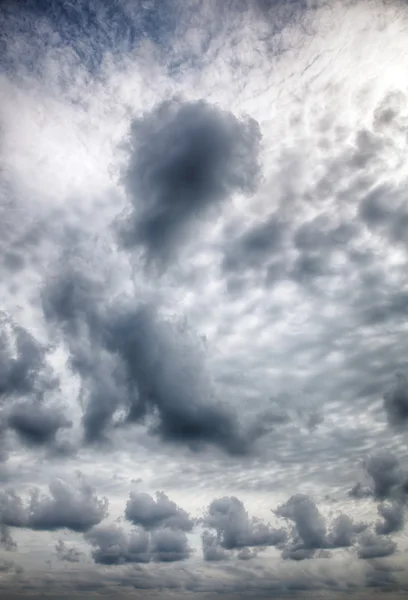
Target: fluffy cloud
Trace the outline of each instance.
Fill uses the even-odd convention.
[[[330,556],[323,552],[329,549],[346,548],[353,546],[357,538],[369,525],[362,523],[355,523],[348,515],[342,514],[336,517],[331,524],[330,530],[328,532],[326,522],[312,498],[303,494],[298,494],[289,498],[287,502],[277,508],[275,512],[277,516],[293,522],[295,526],[294,535],[282,553],[283,558],[289,558],[295,560],[301,560],[314,557],[318,550],[320,556]]]
[[[203,553],[206,560],[215,561],[227,557],[225,550],[239,550],[248,547],[262,547],[282,545],[287,535],[284,529],[275,529],[255,517],[250,518],[242,502],[237,497],[223,497],[212,501],[202,521],[204,527],[216,530],[216,536],[207,531],[203,535],[202,539],[203,545]]]
[[[67,529],[77,532],[84,532],[100,522],[107,515],[108,501],[104,499],[99,499],[95,494],[93,489],[85,481],[80,480],[77,485],[71,485],[59,479],[56,479],[50,483],[48,496],[42,494],[38,488],[33,489],[28,503],[24,503],[22,498],[12,489],[7,490],[0,495],[0,523],[8,527],[29,528],[35,530],[52,531],[62,529]]]
[[[232,454],[246,454],[258,433],[256,426],[245,433],[232,409],[214,400],[209,380],[205,372],[200,344],[188,330],[185,324],[162,318],[155,307],[144,304],[131,304],[127,301],[114,305],[108,303],[103,285],[77,266],[74,270],[52,279],[44,291],[44,309],[48,322],[62,331],[69,348],[71,365],[81,379],[81,395],[86,403],[83,423],[86,442],[92,442],[102,438],[113,426],[115,412],[121,409],[125,412],[125,423],[141,422],[150,416],[151,424],[150,431],[164,440],[188,445],[197,450],[204,444],[213,444]]]
[[[86,534],[86,539],[94,548],[92,555],[95,562],[107,565],[116,565],[128,563],[147,563],[151,561],[160,562],[174,562],[186,559],[190,553],[187,538],[183,532],[170,529],[159,529],[150,534],[141,528],[135,529],[129,534],[116,525],[96,527]]]
[[[161,526],[173,529],[179,529],[185,531],[190,531],[193,527],[193,522],[186,511],[176,505],[177,504],[169,499],[167,495],[162,492],[156,492],[156,500],[146,493],[140,493],[132,492],[126,506],[125,513],[125,517],[135,525],[139,525],[148,530],[156,529]]]
[[[52,408],[46,407],[38,403],[22,403],[14,407],[9,415],[8,424],[11,429],[16,432],[20,439],[28,445],[37,446],[42,446],[54,444],[56,435],[60,429],[69,428],[73,424],[62,413],[58,408]]]
[[[380,500],[390,499],[394,499],[404,503],[407,496],[407,474],[404,470],[400,460],[391,451],[382,451],[371,455],[367,459],[364,464],[365,471],[372,481],[372,486],[370,487],[357,483],[350,491],[350,495],[359,498],[373,497]]]
[[[369,559],[390,556],[396,552],[397,544],[390,539],[386,537],[374,535],[372,532],[366,532],[361,536],[358,551],[358,557],[364,559]]]

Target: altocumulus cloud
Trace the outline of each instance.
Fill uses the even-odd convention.
[[[189,2],[178,0],[38,2],[5,0],[0,6],[0,299],[0,596],[7,598],[169,598],[292,598],[391,597],[408,591],[405,555],[408,501],[407,268],[408,94],[405,84],[408,11],[403,3],[376,0]]]

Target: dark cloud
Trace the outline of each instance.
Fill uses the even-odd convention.
[[[377,536],[371,532],[366,532],[359,538],[358,554],[359,558],[365,559],[369,559],[389,556],[395,553],[397,546],[395,542],[388,538],[383,536]]]
[[[370,487],[358,483],[350,490],[349,495],[356,498],[360,498],[373,497],[380,500],[393,499],[404,502],[407,493],[405,475],[400,462],[396,456],[390,451],[382,451],[370,456],[365,462],[364,467],[367,474],[372,479],[372,486]]]
[[[25,527],[28,522],[28,514],[21,498],[11,489],[7,489],[7,490],[0,492],[0,524],[1,524],[7,527]]]
[[[376,533],[380,535],[388,535],[392,533],[400,531],[403,529],[405,522],[404,506],[398,500],[391,503],[383,503],[378,506],[378,513],[384,519],[381,521],[377,521],[375,528]]]
[[[149,542],[149,534],[139,528],[128,535],[119,527],[115,525],[103,526],[104,525],[94,528],[85,535],[85,539],[95,548],[92,553],[93,558],[96,563],[108,565],[114,565],[128,563],[146,563],[150,561]]]
[[[19,438],[26,444],[30,446],[41,446],[48,445],[55,443],[56,435],[60,429],[71,427],[72,423],[63,415],[59,409],[46,407],[38,403],[25,403],[14,406],[8,419],[8,426],[18,434]]]
[[[209,531],[204,531],[202,535],[202,545],[203,557],[205,561],[212,562],[217,562],[221,561],[226,560],[231,557],[231,552],[227,550],[220,546],[220,543],[217,535],[212,533]]]
[[[356,537],[356,533],[360,532],[362,528],[366,528],[366,524],[355,524],[351,518],[347,515],[341,514],[333,522],[329,533],[327,537],[329,547],[334,548],[348,548],[354,544]]]
[[[390,425],[399,427],[404,425],[408,419],[408,382],[403,374],[399,373],[397,376],[397,380],[395,384],[384,396],[384,406]],[[408,301],[406,298],[405,303],[405,311],[408,305]]]
[[[305,552],[308,556],[318,549],[326,548],[326,524],[316,505],[311,498],[303,494],[298,494],[291,497],[286,503],[282,505],[275,511],[277,516],[287,519],[294,522],[297,536],[290,548],[291,558],[294,558],[295,554]]]
[[[73,369],[81,378],[81,398],[85,405],[83,423],[86,442],[100,441],[114,425],[114,413],[120,408],[125,415],[122,424],[146,421],[149,416],[151,433],[167,441],[185,444],[197,451],[204,444],[212,444],[231,454],[247,454],[259,432],[256,427],[249,431],[243,431],[234,412],[214,399],[210,383],[204,368],[204,357],[199,342],[185,324],[161,318],[154,306],[121,304],[106,307],[103,286],[84,270],[76,269],[49,281],[44,290],[44,311],[48,322],[62,331],[70,351],[70,361]]]
[[[186,511],[181,508],[174,502],[169,499],[167,495],[162,492],[156,492],[156,500],[146,493],[131,493],[130,498],[126,504],[125,517],[135,525],[139,525],[148,530],[156,529],[161,526],[173,529],[177,529],[185,531],[191,531],[193,527],[193,522]]]
[[[14,322],[4,311],[0,311],[0,402],[4,402],[8,399],[23,397],[41,397],[47,391],[54,388],[57,384],[57,380],[54,376],[47,362],[47,349],[37,342],[29,332]]]
[[[56,479],[49,486],[50,496],[42,495],[38,489],[34,489],[31,494],[30,502],[25,505],[20,497],[12,490],[8,490],[0,495],[0,523],[12,527],[22,527],[37,530],[52,531],[62,529],[69,529],[76,532],[84,532],[100,522],[107,514],[108,503],[106,499],[99,499],[92,488],[82,480],[76,486],[72,486],[61,480]]]
[[[374,486],[373,492],[376,498],[383,499],[389,497],[397,484],[400,482],[399,463],[396,457],[391,452],[381,452],[370,457],[366,463],[366,470],[369,476],[372,478]]]
[[[202,218],[207,211],[225,199],[234,191],[250,192],[255,188],[258,172],[258,157],[260,137],[259,127],[254,120],[239,121],[236,117],[203,101],[189,102],[174,99],[159,105],[150,112],[132,123],[129,145],[129,165],[124,178],[125,186],[133,207],[133,212],[122,234],[126,245],[141,245],[149,259],[154,258],[167,259],[194,220]]]
[[[216,537],[208,532],[204,532],[202,540],[205,560],[220,560],[229,556],[221,550],[237,550],[249,547],[264,547],[281,545],[287,538],[286,530],[276,529],[254,517],[250,519],[243,503],[237,497],[223,497],[212,501],[202,521],[205,528],[215,529]]]
[[[184,560],[189,557],[191,551],[188,542],[187,538],[184,532],[170,529],[161,529],[154,531],[151,535],[151,547],[152,559],[156,562],[172,562]]]
[[[83,553],[79,551],[74,547],[69,547],[61,540],[59,540],[55,547],[59,560],[72,563],[77,563],[81,561],[81,557],[83,557]]]
[[[336,517],[331,524],[328,532],[326,522],[315,503],[308,495],[298,494],[289,498],[287,502],[274,511],[277,516],[284,518],[294,523],[294,535],[282,552],[283,558],[289,558],[293,560],[302,560],[317,556],[324,557],[330,557],[329,549],[346,548],[353,546],[359,534],[367,528],[367,524],[354,522],[348,515],[342,514]]]
[[[186,559],[190,554],[187,538],[184,532],[166,528],[157,530],[150,534],[141,528],[134,529],[129,535],[120,527],[113,525],[96,527],[85,535],[86,540],[95,548],[92,553],[95,562],[107,565],[115,565],[129,563],[168,562],[174,562]]]

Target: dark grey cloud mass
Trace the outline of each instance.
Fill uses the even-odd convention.
[[[359,498],[373,497],[379,500],[383,500],[387,499],[405,502],[408,496],[407,491],[407,485],[408,475],[400,461],[391,451],[381,451],[368,457],[364,464],[365,471],[372,481],[372,486],[365,486],[358,482],[350,491],[350,495]]]
[[[15,406],[11,411],[8,418],[8,424],[11,429],[16,432],[19,437],[25,444],[33,446],[40,446],[55,444],[56,433],[61,429],[72,427],[72,422],[67,419],[58,408],[54,408],[46,407],[38,403],[27,403],[27,402]]]
[[[116,565],[128,563],[169,562],[175,562],[187,559],[191,552],[185,532],[178,530],[164,528],[156,530],[150,534],[141,528],[135,529],[129,534],[116,525],[106,526],[102,525],[93,529],[85,535],[86,540],[94,547],[92,554],[94,562],[107,565]]]
[[[43,347],[27,330],[15,323],[7,313],[0,311],[0,400],[2,404],[12,399],[24,397],[41,398],[45,393],[56,386],[58,382],[47,362],[47,348]]]
[[[150,432],[166,441],[185,444],[197,451],[204,444],[212,444],[231,454],[247,454],[257,436],[261,433],[256,425],[244,431],[232,409],[214,399],[210,383],[205,372],[199,339],[195,339],[185,324],[163,319],[154,306],[132,302],[108,303],[103,285],[93,281],[87,273],[76,270],[67,272],[51,280],[44,290],[44,309],[47,320],[54,331],[61,331],[69,348],[72,368],[81,378],[81,396],[86,405],[83,421],[85,440],[90,443],[100,440],[114,427],[116,412],[121,408],[126,415],[122,425],[150,420]]]
[[[366,559],[370,559],[390,556],[390,555],[394,554],[397,548],[397,544],[388,537],[381,536],[377,536],[371,532],[366,532],[361,536],[358,551],[359,558]]]
[[[10,527],[25,528],[42,531],[52,531],[62,529],[67,529],[77,532],[84,532],[102,521],[107,514],[108,502],[105,498],[101,499],[96,496],[93,489],[85,481],[80,480],[76,487],[56,478],[49,486],[49,495],[43,495],[37,487],[32,490],[29,501],[25,503],[21,497],[17,495],[15,491],[10,489],[0,493],[0,524]]]
[[[277,508],[274,512],[278,516],[294,523],[294,530],[291,538],[283,550],[282,557],[287,559],[300,560],[315,557],[317,550],[320,557],[331,556],[326,550],[352,547],[360,534],[368,528],[368,524],[360,522],[354,522],[347,514],[341,514],[335,518],[328,529],[326,522],[312,498],[304,494],[297,494],[289,498],[287,502]]]
[[[254,517],[250,519],[243,503],[237,497],[223,497],[212,501],[202,521],[204,527],[215,530],[216,536],[208,531],[204,532],[202,539],[204,556],[206,560],[213,561],[221,560],[230,556],[224,550],[238,550],[250,547],[258,547],[279,546],[287,539],[287,532],[283,529],[276,529]]]
[[[130,521],[135,525],[139,525],[148,530],[156,529],[161,526],[173,529],[179,529],[185,531],[191,531],[193,527],[193,521],[185,510],[177,506],[175,502],[171,501],[164,492],[157,492],[155,499],[147,493],[140,493],[132,492],[126,505],[125,514],[126,519]]]
[[[376,523],[375,528],[377,534],[382,535],[388,535],[402,530],[405,523],[405,508],[403,504],[397,501],[390,503],[383,503],[378,506],[378,512],[383,520]]]
[[[394,386],[384,395],[384,406],[390,425],[399,427],[404,426],[408,418],[408,383],[405,376],[401,373],[397,373],[397,380]],[[406,297],[405,299],[403,308],[404,312],[408,305]]]
[[[166,260],[197,219],[202,218],[208,210],[227,198],[233,191],[252,192],[257,182],[260,133],[258,125],[252,118],[241,122],[234,116],[203,101],[189,102],[173,99],[162,104],[133,122],[129,142],[129,165],[123,181],[134,210],[123,231],[123,239],[127,246],[140,245],[146,253],[148,259],[155,258]]]

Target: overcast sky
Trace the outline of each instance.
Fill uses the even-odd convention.
[[[2,1],[0,15],[0,598],[245,600],[273,598],[396,599],[408,594],[408,165],[408,6],[403,0],[47,0]]]

